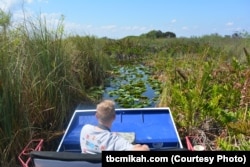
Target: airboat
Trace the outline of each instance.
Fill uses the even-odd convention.
[[[78,106],[74,112],[58,146],[57,150],[53,151],[43,151],[42,149],[43,139],[35,139],[29,142],[19,155],[18,158],[22,166],[23,167],[54,167],[69,166],[73,167],[88,166],[92,167],[102,166],[102,154],[82,154],[80,146],[80,132],[83,125],[88,124],[98,125],[95,116],[96,109],[85,109]],[[170,108],[166,107],[160,108],[120,108],[116,109],[116,118],[112,126],[111,131],[123,134],[134,134],[133,143],[147,144],[150,148],[151,151],[188,150],[183,147],[182,143],[173,118],[171,112]]]

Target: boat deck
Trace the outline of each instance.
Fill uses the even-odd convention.
[[[130,109],[116,109],[116,119],[112,126],[111,131],[116,132],[135,132],[135,143],[145,144],[149,145],[151,150],[156,149],[177,148],[183,148],[177,131],[173,120],[171,112],[169,108],[134,108]],[[97,125],[97,121],[95,115],[95,109],[84,110],[77,109],[74,113],[69,124],[61,141],[57,150],[57,152],[81,152],[80,147],[80,132],[82,127],[86,124],[90,124]]]

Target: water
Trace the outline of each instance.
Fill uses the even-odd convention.
[[[144,107],[155,107],[157,103],[156,99],[158,95],[154,92],[157,92],[154,90],[149,82],[149,73],[148,69],[143,66],[124,66],[117,69],[115,69],[115,71],[117,75],[113,77],[109,78],[109,83],[105,88],[102,98],[103,99],[110,99],[115,101],[116,103],[115,107],[118,108],[137,108],[140,104],[144,102],[146,103]],[[79,108],[84,109],[95,109],[97,104],[93,104],[87,103],[85,104],[81,104],[77,107]],[[135,97],[135,91],[138,91],[139,88],[144,87],[145,85],[145,91],[140,93],[140,97]],[[131,102],[132,101],[131,105],[124,107],[124,104],[119,102],[118,101],[119,98],[125,101],[126,104],[126,99]],[[139,82],[145,84],[140,87],[139,85],[137,90],[135,87],[137,87],[132,84],[138,84]],[[124,90],[124,92],[118,92],[122,89],[126,86],[131,88],[129,89]],[[111,96],[110,93],[114,93]]]
[[[144,83],[146,88],[144,92],[141,95],[141,97],[145,96],[148,100],[147,101],[148,105],[144,107],[155,107],[157,102],[155,100],[157,96],[154,89],[152,87],[148,81],[149,76],[148,75],[149,71],[143,66],[128,66],[130,67],[125,66],[127,67],[122,67],[119,69],[120,77],[118,77],[119,81],[117,81],[117,78],[114,79],[110,81],[110,86],[106,87],[103,95],[103,99],[110,99],[115,100],[120,97],[118,96],[110,96],[109,94],[110,92],[118,90],[123,86],[127,84],[132,84],[138,82],[142,82]],[[133,92],[137,90],[133,88],[130,89],[132,90],[128,90],[132,92],[131,99],[133,99]],[[125,108],[118,104],[117,102],[115,107],[120,108]],[[127,93],[129,95],[131,94],[128,92],[124,92],[126,94],[124,95],[125,97]],[[139,99],[140,101],[140,96]]]

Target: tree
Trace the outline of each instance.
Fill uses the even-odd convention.
[[[232,38],[241,38],[241,35],[237,32],[236,32],[232,34]]]
[[[142,36],[146,36],[148,38],[176,38],[176,35],[172,32],[167,32],[163,33],[162,31],[158,30],[153,30],[145,34],[142,34]]]
[[[172,32],[165,32],[164,35],[166,38],[176,38],[176,34]]]

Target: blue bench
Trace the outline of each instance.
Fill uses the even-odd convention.
[[[135,132],[135,143],[146,144],[152,149],[183,148],[177,131],[172,116],[171,112],[169,108],[135,108],[131,109],[116,109],[116,118],[110,131],[119,132]],[[61,141],[57,150],[59,152],[80,152],[80,134],[82,126],[86,124],[91,124],[96,125],[97,121],[95,115],[95,109],[85,110],[77,109],[74,113],[69,124]]]

